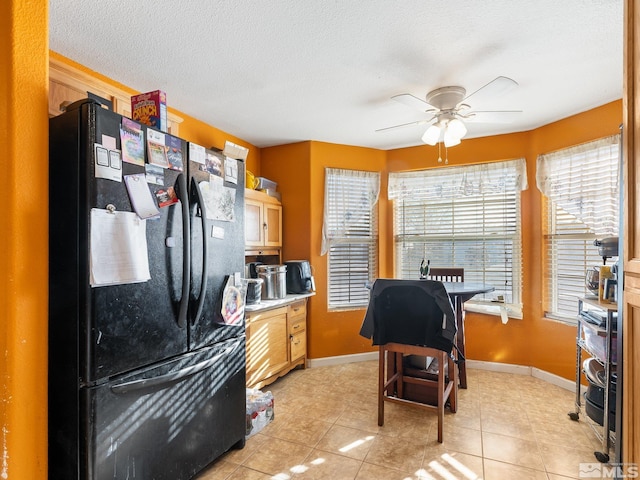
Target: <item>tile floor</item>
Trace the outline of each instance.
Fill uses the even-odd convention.
[[[579,478],[579,463],[584,462],[595,463],[593,452],[601,447],[592,430],[584,421],[574,422],[566,414],[574,409],[575,393],[529,376],[472,369],[468,369],[468,389],[459,391],[458,411],[454,415],[445,409],[444,444],[437,443],[437,419],[435,411],[419,409],[385,402],[385,425],[377,426],[377,360],[343,365],[296,370],[261,390],[273,392],[275,400],[275,420],[248,440],[244,449],[229,451],[198,476],[196,480],[339,479],[441,480],[462,479],[504,480],[509,479],[562,480]]]

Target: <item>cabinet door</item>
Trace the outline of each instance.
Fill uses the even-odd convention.
[[[249,199],[245,199],[245,246],[263,246],[263,240],[264,224],[262,203],[260,202]]]
[[[640,388],[640,210],[637,205],[640,194],[640,12],[639,4],[628,0],[625,4],[625,70],[623,108],[624,141],[623,150],[624,159],[623,163],[624,199],[621,204],[624,214],[624,231],[620,232],[624,241],[623,255],[624,263],[622,333],[623,401],[622,410],[622,457],[619,461],[629,464],[636,464],[640,462],[640,402],[634,400],[635,394]]]
[[[79,89],[51,80],[50,82],[49,99],[49,116],[56,116],[64,112],[64,108],[60,107],[66,103],[71,103],[84,98],[87,98],[87,91]]]
[[[291,362],[294,362],[299,359],[306,355],[306,332],[303,331],[297,334],[290,336],[290,340],[291,344],[290,346],[291,352]]]
[[[246,357],[247,369],[247,385],[251,386],[266,378],[279,372],[288,365],[288,336],[286,308],[264,312],[249,318],[246,330],[247,334],[247,353]]]
[[[282,206],[279,205],[264,203],[264,214],[266,226],[266,229],[264,241],[264,246],[269,246],[274,247],[282,245]]]

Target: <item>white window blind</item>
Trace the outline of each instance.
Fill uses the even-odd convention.
[[[589,293],[585,284],[586,269],[603,263],[593,242],[599,238],[618,235],[619,201],[618,183],[619,167],[619,134],[592,142],[539,156],[537,163],[537,186],[547,198],[545,205],[546,212],[545,245],[545,284],[544,309],[547,317],[574,323],[578,308],[577,299]]]
[[[496,292],[476,296],[469,305],[483,306],[482,310],[498,314],[499,306],[490,303],[498,294],[503,296],[510,316],[521,317],[521,231],[520,192],[527,187],[526,164],[524,159],[475,165],[443,168],[413,172],[393,173],[389,174],[389,198],[394,200],[394,236],[396,248],[396,278],[418,278],[421,259],[429,260],[432,267],[464,267],[465,281],[492,284]]]
[[[368,306],[369,293],[366,287],[367,283],[373,281],[377,274],[378,228],[376,203],[378,199],[380,186],[380,173],[372,172],[325,168],[325,198],[322,249],[322,255],[328,253],[328,303],[329,309],[351,308]]]

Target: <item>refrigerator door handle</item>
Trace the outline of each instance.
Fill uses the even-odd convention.
[[[177,371],[151,378],[147,378],[113,385],[110,388],[114,394],[126,394],[141,390],[151,389],[159,387],[164,388],[184,380],[191,376],[209,368],[219,361],[222,358],[229,355],[237,346],[237,344],[227,347],[225,350],[209,359],[188,367],[186,367]]]
[[[185,174],[180,174],[177,179],[178,195],[181,202],[182,212],[183,236],[183,263],[182,294],[179,307],[178,322],[179,327],[184,328],[187,324],[187,320],[189,300],[189,292],[191,271],[190,240],[190,229],[188,195]]]
[[[202,256],[203,260],[202,271],[202,275],[200,289],[200,294],[195,314],[192,319],[192,326],[198,323],[201,317],[204,305],[204,301],[206,296],[206,292],[208,279],[208,243],[206,235],[207,231],[206,221],[207,217],[205,202],[200,188],[195,179],[196,178],[192,178],[192,192],[195,192],[195,201],[192,215],[195,216],[195,208],[196,204],[200,208],[202,235]]]

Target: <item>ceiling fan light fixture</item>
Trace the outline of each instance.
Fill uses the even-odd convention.
[[[375,131],[434,122],[422,136],[422,142],[434,146],[441,141],[448,147],[458,145],[468,132],[464,121],[471,118],[488,123],[497,123],[493,116],[510,119],[521,110],[473,111],[471,105],[476,102],[481,103],[492,95],[500,94],[517,87],[518,83],[507,77],[499,76],[470,94],[462,86],[446,86],[429,91],[425,97],[426,101],[409,93],[394,95],[392,99],[411,107],[432,115],[431,119],[416,121],[384,128]]]
[[[436,145],[440,137],[441,129],[437,124],[432,124],[425,132],[422,137],[422,141],[427,144],[432,146]]]
[[[459,139],[463,138],[466,135],[467,131],[466,127],[462,121],[454,117],[447,125],[447,132],[450,132],[450,134]]]
[[[449,148],[450,147],[455,146],[461,143],[461,139],[457,136],[452,133],[448,127],[444,134],[444,143],[445,147]]]

